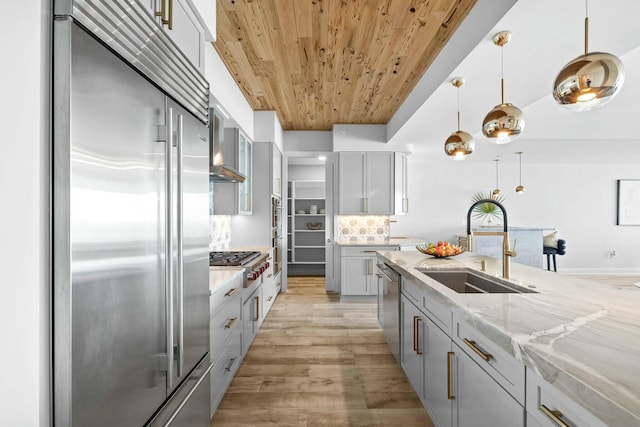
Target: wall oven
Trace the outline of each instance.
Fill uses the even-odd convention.
[[[283,241],[282,238],[282,208],[281,201],[279,197],[272,196],[271,201],[271,214],[272,222],[271,220],[272,234],[272,246],[274,249],[274,275],[277,275],[281,268],[282,250]]]

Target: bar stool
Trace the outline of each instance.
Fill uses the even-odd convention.
[[[553,257],[553,262],[554,272],[557,272],[556,261],[556,255],[564,255],[566,252],[566,241],[563,239],[557,239],[557,247],[543,246],[543,252],[547,257],[547,270],[551,271],[550,270],[550,257]]]

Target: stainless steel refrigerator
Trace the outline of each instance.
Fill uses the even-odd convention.
[[[209,425],[209,311],[208,266],[209,223],[208,210],[208,84],[136,0],[56,1],[53,28],[53,214],[53,402],[55,426],[80,427],[163,425],[196,427]]]

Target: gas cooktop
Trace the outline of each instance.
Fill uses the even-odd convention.
[[[261,252],[255,251],[215,251],[210,253],[210,266],[243,266],[250,263],[253,260],[261,255]]]

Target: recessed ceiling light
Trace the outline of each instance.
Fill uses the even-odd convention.
[[[318,159],[322,161],[326,160],[326,156],[322,155],[321,155],[317,157],[319,158]]]

